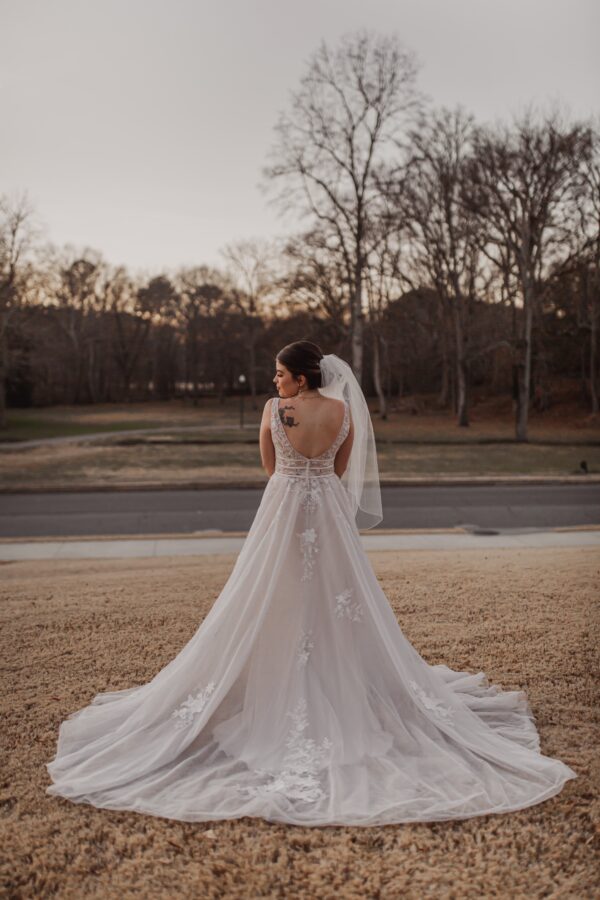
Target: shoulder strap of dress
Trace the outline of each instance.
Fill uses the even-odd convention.
[[[337,442],[338,446],[342,444],[349,432],[350,422],[350,409],[348,401],[343,397],[344,407],[344,415]]]

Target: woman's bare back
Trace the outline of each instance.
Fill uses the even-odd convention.
[[[275,399],[271,402],[278,403],[279,416],[291,446],[305,458],[316,458],[325,453],[334,442],[338,435],[342,426],[344,417],[344,403],[340,400],[319,395],[306,400],[300,400],[296,397]]]

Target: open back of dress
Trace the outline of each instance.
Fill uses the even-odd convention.
[[[294,450],[280,421],[276,398],[271,405],[271,426],[277,466],[265,489],[256,516],[229,578],[207,617],[178,655],[147,684],[100,694],[61,724],[56,758],[46,766],[53,780],[47,792],[108,809],[125,809],[187,821],[255,816],[302,825],[366,825],[456,819],[523,808],[553,796],[576,773],[561,761],[541,755],[533,717],[525,693],[490,686],[484,673],[457,672],[444,665],[429,665],[405,638],[364,551],[346,490],[333,469],[335,456],[349,429],[348,405],[339,434],[329,450],[310,460]]]

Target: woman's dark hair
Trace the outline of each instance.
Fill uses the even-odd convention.
[[[285,366],[296,379],[302,374],[306,376],[308,388],[313,389],[321,387],[321,372],[319,364],[324,355],[319,346],[313,342],[301,340],[288,344],[278,353],[276,358]]]

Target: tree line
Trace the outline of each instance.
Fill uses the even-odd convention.
[[[308,63],[306,73],[278,121],[270,157],[263,171],[265,193],[282,212],[294,212],[305,223],[303,229],[276,242],[245,241],[224,248],[222,268],[201,265],[144,279],[107,263],[97,252],[42,244],[27,197],[0,198],[0,423],[6,422],[5,405],[76,403],[185,396],[196,402],[208,391],[221,397],[240,389],[239,374],[245,374],[252,399],[271,388],[275,352],[285,343],[303,336],[349,359],[366,392],[377,395],[379,415],[386,417],[391,397],[409,393],[433,393],[440,408],[454,409],[458,426],[467,427],[473,389],[512,393],[517,440],[527,440],[530,405],[548,406],[557,377],[577,377],[592,412],[598,412],[598,324],[600,305],[600,128],[597,120],[575,122],[560,110],[528,110],[508,123],[481,124],[461,108],[431,108],[418,91],[416,58],[397,39],[362,31],[345,36],[333,50],[323,43]]]

